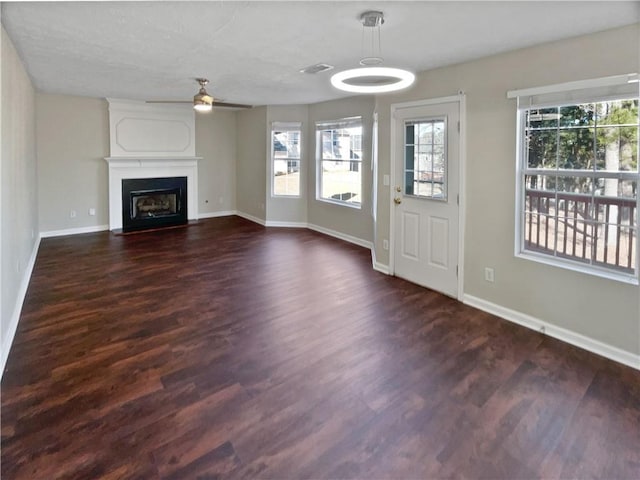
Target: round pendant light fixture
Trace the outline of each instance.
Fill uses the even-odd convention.
[[[357,68],[343,71],[336,74],[331,77],[331,82],[334,87],[344,91],[355,93],[385,93],[400,90],[409,87],[415,80],[415,75],[411,72],[402,69],[385,67],[366,67],[364,68]]]
[[[404,89],[412,85],[415,80],[415,75],[407,70],[380,66],[383,61],[381,49],[380,27],[384,22],[383,12],[378,11],[367,11],[360,16],[363,27],[362,47],[364,52],[365,32],[368,28],[370,32],[371,54],[362,58],[359,63],[364,67],[338,72],[331,77],[331,83],[336,89],[352,93],[363,93],[367,94],[386,93]],[[377,32],[377,53],[375,46]]]

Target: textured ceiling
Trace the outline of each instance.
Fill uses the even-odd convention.
[[[329,72],[312,75],[299,73],[299,69],[320,62],[336,65],[336,70],[355,67],[362,56],[363,28],[358,18],[363,11],[374,9],[383,11],[386,21],[381,30],[383,64],[420,71],[545,42],[611,28],[640,21],[640,2],[585,1],[561,2],[482,2],[379,1],[365,2],[335,1],[296,2],[228,1],[221,2],[90,2],[2,3],[2,22],[20,54],[37,88],[45,92],[100,97],[188,100],[197,91],[193,77],[203,76],[210,79],[209,93],[226,101],[257,105],[310,103],[347,96],[330,87]]]

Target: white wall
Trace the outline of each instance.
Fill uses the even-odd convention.
[[[1,231],[0,238],[0,332],[2,348],[0,355],[0,369],[4,366],[15,330],[38,244],[38,212],[37,203],[35,93],[30,79],[10,39],[2,27],[1,38],[1,120],[0,127],[1,149],[0,176],[1,187],[0,214]]]
[[[640,69],[640,30],[638,24],[627,27],[551,43],[426,72],[419,74],[416,86],[406,93],[377,97],[380,126],[379,193],[376,254],[379,262],[388,263],[389,255],[382,248],[382,240],[389,237],[390,190],[381,183],[382,174],[390,174],[389,134],[390,126],[390,107],[393,103],[453,95],[459,90],[466,91],[467,109],[467,143],[466,188],[461,199],[466,206],[464,285],[465,294],[526,314],[632,354],[640,354],[640,296],[638,287],[520,259],[514,258],[516,137],[516,101],[505,98],[508,90],[635,72]],[[495,268],[495,283],[484,282],[483,273],[485,265]]]

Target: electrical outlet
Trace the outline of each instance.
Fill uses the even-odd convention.
[[[385,250],[389,250],[389,243],[387,239],[384,239],[383,242],[383,249]]]
[[[489,267],[485,267],[485,272],[484,270],[485,277],[485,281],[490,282],[494,282],[494,269]]]
[[[75,210],[71,210],[70,213],[70,218],[76,218],[77,214]]]
[[[94,216],[96,215],[96,211],[95,208],[89,208],[89,214],[90,216]]]

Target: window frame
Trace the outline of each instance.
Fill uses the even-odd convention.
[[[363,176],[365,136],[364,122],[362,116],[356,116],[333,120],[316,122],[315,127],[316,153],[316,200],[322,202],[360,210],[363,208]],[[350,128],[360,127],[361,131],[361,139],[360,139],[362,150],[361,158],[355,161],[359,162],[360,190],[360,202],[357,203],[346,200],[342,200],[324,197],[322,196],[323,180],[323,161],[330,161],[334,159],[323,159],[323,148],[322,131]],[[352,158],[345,161],[354,161]]]
[[[509,92],[508,98],[518,98],[516,130],[515,246],[514,253],[515,257],[607,279],[638,285],[640,277],[640,257],[638,249],[640,245],[639,223],[640,219],[640,160],[636,172],[625,171],[611,172],[594,170],[548,169],[530,168],[528,164],[526,134],[526,115],[528,110],[555,107],[569,106],[625,99],[639,99],[640,95],[637,82],[622,76],[621,80],[603,89],[601,84],[614,77],[584,81],[526,90]],[[615,178],[635,181],[637,186],[634,228],[636,229],[636,237],[633,246],[635,250],[635,262],[633,273],[617,271],[612,267],[594,264],[592,257],[587,264],[577,260],[557,256],[555,249],[553,255],[526,248],[526,176],[531,175],[550,175],[554,173],[573,178]],[[574,88],[556,88],[564,85],[570,86]],[[614,85],[623,85],[617,89]],[[628,87],[635,82],[635,87]]]
[[[291,122],[273,121],[269,131],[269,141],[270,183],[270,192],[271,198],[284,199],[298,199],[302,197],[303,181],[302,173],[304,152],[303,149],[303,126],[302,122]],[[300,180],[297,194],[277,194],[275,190],[276,171],[275,166],[276,160],[283,161],[297,160],[299,165],[299,170]],[[299,132],[299,158],[275,158],[275,151],[274,132],[280,132],[289,131]]]

